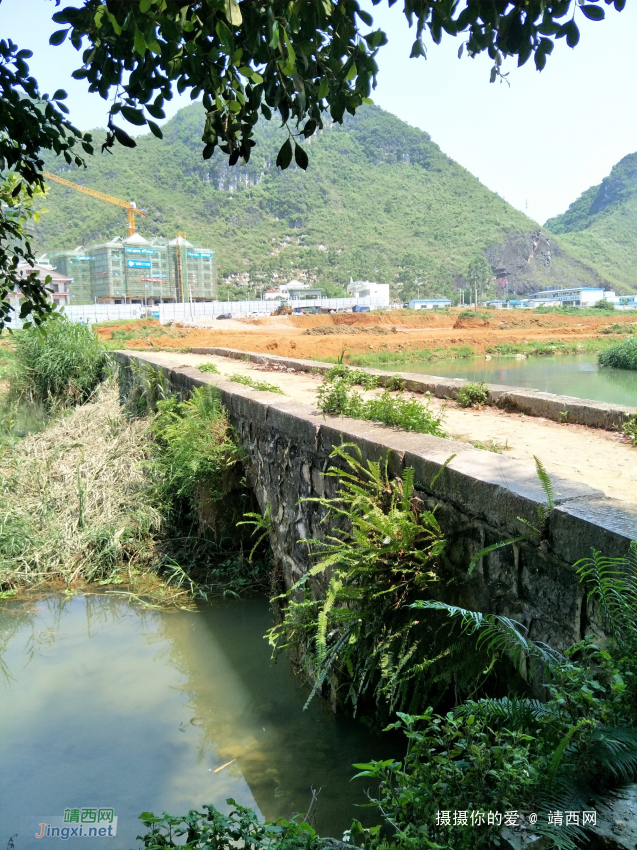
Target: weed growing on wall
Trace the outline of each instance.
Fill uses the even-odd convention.
[[[486,382],[467,382],[457,393],[455,399],[459,406],[463,408],[474,407],[474,406],[487,404],[489,397],[489,390]]]
[[[623,433],[630,438],[633,446],[637,446],[637,411],[622,427]]]
[[[61,318],[47,320],[40,328],[25,329],[16,334],[16,357],[18,369],[15,382],[16,395],[26,396],[29,400],[42,402],[51,408],[72,406],[85,402],[95,390],[103,378],[107,361],[105,349],[88,326],[70,322]]]
[[[265,381],[255,379],[250,376],[241,375],[236,373],[228,376],[228,380],[247,386],[253,389],[285,395],[284,391],[278,386]]]
[[[402,730],[408,739],[408,752],[404,761],[387,760],[358,765],[361,777],[377,781],[376,805],[392,835],[392,845],[409,850],[433,845],[456,850],[494,847],[501,825],[488,825],[487,811],[539,812],[537,824],[525,828],[549,839],[552,847],[575,850],[586,842],[586,833],[581,824],[549,823],[548,812],[598,810],[615,799],[618,790],[634,781],[637,775],[637,629],[634,614],[637,603],[637,544],[633,543],[627,558],[607,559],[597,552],[574,565],[591,601],[596,602],[610,643],[602,650],[592,637],[577,643],[563,655],[528,640],[519,624],[511,623],[503,633],[492,635],[493,618],[438,603],[420,603],[417,608],[447,609],[451,618],[461,621],[466,632],[478,632],[485,627],[483,646],[503,649],[503,636],[508,633],[509,653],[517,644],[519,663],[535,657],[543,664],[546,687],[545,700],[514,692],[502,698],[469,699],[442,716],[429,707],[421,716],[402,714],[390,728]],[[477,815],[481,828],[457,829],[440,822],[440,811],[466,810],[469,824]],[[365,848],[387,848],[390,843],[355,823],[353,833],[365,839]]]
[[[198,365],[198,369],[200,372],[216,374],[220,374],[218,367],[212,363],[203,363]]]
[[[442,437],[446,436],[442,428],[442,416],[436,416],[429,406],[410,396],[402,394],[403,380],[398,376],[392,376],[392,386],[402,388],[394,395],[387,388],[381,395],[365,400],[358,391],[353,388],[357,384],[369,389],[375,388],[379,382],[377,377],[361,371],[350,369],[346,366],[336,366],[323,375],[325,379],[317,391],[317,403],[320,410],[324,413],[380,422],[394,427]]]
[[[616,344],[610,346],[600,353],[598,357],[599,366],[610,367],[621,369],[637,370],[637,338],[631,336]]]

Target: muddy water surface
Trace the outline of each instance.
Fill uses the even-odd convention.
[[[210,802],[225,811],[228,796],[271,819],[307,811],[312,790],[321,788],[315,825],[322,834],[338,836],[362,812],[354,805],[365,801],[362,784],[350,782],[352,763],[396,754],[395,743],[368,731],[361,723],[335,716],[318,700],[303,712],[306,693],[297,682],[285,657],[273,666],[264,634],[273,621],[266,599],[202,606],[198,612],[145,610],[116,595],[42,599],[31,611],[15,603],[0,610],[0,768],[0,847],[14,835],[15,850],[61,845],[58,840],[37,840],[25,827],[29,820],[62,815],[66,808],[109,807],[118,815],[118,838],[92,838],[81,845],[135,848],[141,811],[185,813],[189,808]]]

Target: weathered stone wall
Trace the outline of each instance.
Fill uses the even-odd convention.
[[[325,416],[309,406],[266,392],[259,392],[190,367],[172,368],[159,354],[117,354],[124,367],[133,359],[162,368],[174,392],[186,394],[195,386],[214,384],[219,388],[230,417],[248,457],[248,474],[263,513],[269,504],[273,524],[272,547],[288,587],[307,571],[309,563],[306,539],[323,537],[327,529],[320,506],[305,499],[334,493],[334,480],[325,476],[333,448],[344,442],[356,443],[366,460],[388,459],[390,472],[398,476],[405,467],[413,467],[417,489],[429,505],[437,504],[437,516],[447,538],[452,573],[446,600],[472,609],[506,615],[526,624],[532,637],[561,649],[581,637],[590,624],[582,590],[571,565],[594,547],[611,556],[626,554],[631,539],[637,539],[637,506],[611,499],[589,486],[553,478],[557,506],[550,516],[548,540],[541,546],[528,541],[498,550],[483,558],[471,576],[466,571],[472,555],[485,546],[522,534],[525,529],[518,517],[537,522],[536,510],[546,501],[533,465],[475,449],[463,443],[407,432],[350,419]],[[452,453],[456,455],[433,484],[434,479]]]

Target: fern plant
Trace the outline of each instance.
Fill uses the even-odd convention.
[[[406,605],[438,579],[437,564],[446,544],[433,511],[428,511],[414,495],[412,469],[406,469],[400,479],[389,479],[386,463],[362,462],[359,448],[345,443],[331,454],[342,466],[332,468],[325,474],[338,480],[339,489],[336,498],[305,499],[316,504],[332,527],[323,540],[307,540],[315,562],[306,575],[286,594],[283,620],[268,633],[275,652],[288,646],[305,666],[313,685],[309,700],[329,681],[334,696],[350,703],[355,711],[364,694],[393,711],[409,699],[412,681],[423,671],[422,633]]]

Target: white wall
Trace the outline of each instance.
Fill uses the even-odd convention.
[[[64,308],[64,314],[70,321],[88,323],[127,319],[136,319],[147,315],[158,318],[161,324],[165,324],[171,321],[187,322],[206,317],[213,317],[230,312],[234,318],[252,315],[269,315],[286,301],[276,300],[254,300],[250,301],[221,302],[169,303],[156,306],[95,304],[89,305],[72,305]],[[333,299],[324,298],[320,299],[300,299],[292,302],[292,308],[319,307],[335,310],[350,310],[354,305],[369,306],[371,310],[387,309],[387,303],[374,299],[338,298]],[[9,326],[15,328],[23,327],[14,310]]]

